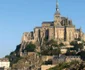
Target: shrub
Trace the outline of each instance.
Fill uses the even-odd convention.
[[[27,52],[34,52],[36,47],[34,44],[31,43],[27,45],[25,49]]]

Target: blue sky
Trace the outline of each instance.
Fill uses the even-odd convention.
[[[3,57],[8,54],[12,51],[15,50],[16,46],[17,45],[21,42],[21,38],[23,34],[23,32],[28,32],[33,30],[35,26],[41,26],[41,23],[44,21],[52,21],[54,20],[54,16],[56,4],[56,0],[0,0],[0,57]],[[73,22],[76,26],[77,28],[82,27],[83,32],[85,32],[85,0],[59,0],[59,6],[62,17],[63,16],[69,17],[68,18],[73,20]]]

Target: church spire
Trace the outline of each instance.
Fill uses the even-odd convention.
[[[56,0],[56,14],[57,14],[61,15],[60,14],[58,3],[58,0]]]
[[[61,16],[59,10],[58,4],[58,0],[56,0],[56,13],[54,15],[54,19],[55,23],[54,21],[54,26],[61,26]]]

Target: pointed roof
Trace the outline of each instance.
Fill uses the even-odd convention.
[[[54,13],[60,15],[59,6],[58,7],[59,3],[58,5],[58,0],[56,0],[56,13]]]

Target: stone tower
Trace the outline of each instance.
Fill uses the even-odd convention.
[[[61,21],[61,17],[58,5],[58,0],[56,3],[56,13],[54,15],[54,26],[61,26],[61,23],[60,25]]]

